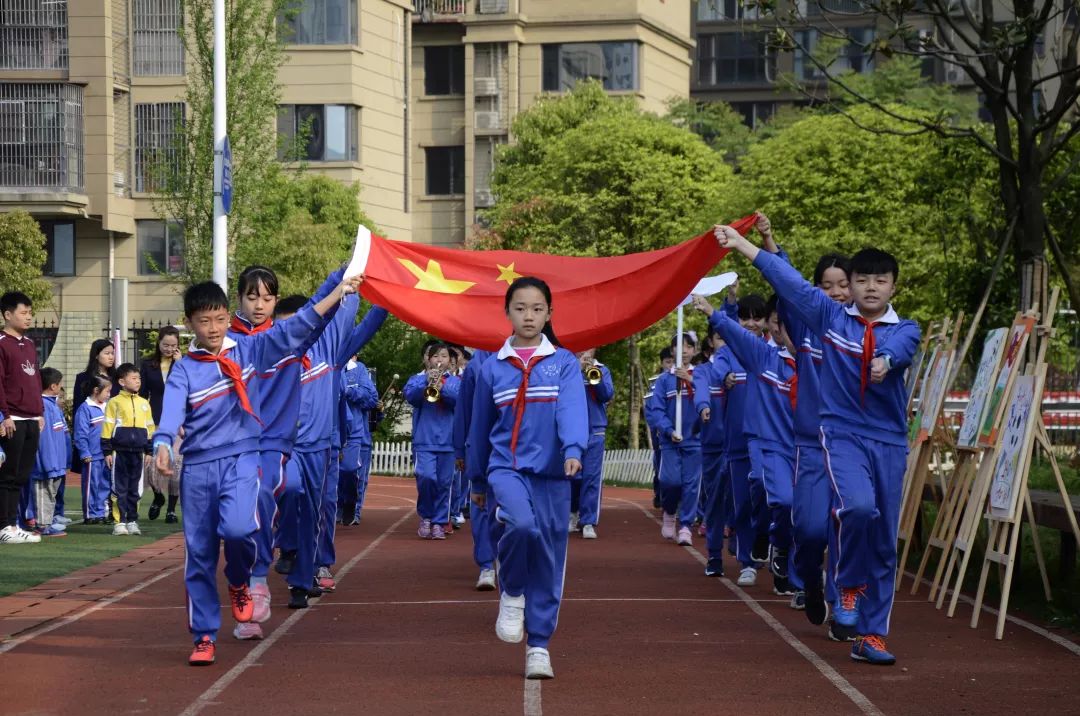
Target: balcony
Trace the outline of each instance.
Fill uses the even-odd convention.
[[[0,70],[63,70],[68,68],[67,0],[5,0],[0,5]]]
[[[460,22],[467,12],[468,0],[415,0],[415,11],[412,21],[425,23],[440,22]]]
[[[84,190],[83,90],[82,86],[54,83],[32,84],[0,82],[0,194],[82,194]]]

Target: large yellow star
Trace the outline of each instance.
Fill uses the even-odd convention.
[[[508,266],[503,266],[496,263],[496,265],[500,273],[496,281],[505,281],[509,284],[512,284],[514,280],[523,276],[515,271],[515,262],[511,262]]]
[[[439,263],[433,260],[429,260],[426,269],[422,269],[416,264],[410,260],[398,258],[398,260],[413,274],[417,277],[418,281],[414,288],[433,292],[449,294],[461,294],[476,284],[468,281],[448,279],[444,277],[442,269]]]

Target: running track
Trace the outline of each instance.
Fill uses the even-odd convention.
[[[375,479],[362,526],[339,530],[338,590],[303,612],[274,607],[265,642],[239,643],[223,630],[215,667],[196,669],[185,666],[190,643],[185,627],[181,560],[175,537],[143,550],[124,580],[114,574],[90,603],[71,600],[67,616],[31,627],[25,616],[45,589],[0,600],[0,633],[11,635],[0,646],[1,713],[36,714],[110,713],[197,714],[251,713],[268,714],[344,713],[393,714],[449,713],[506,714],[650,714],[666,713],[799,714],[1075,714],[1080,712],[1080,646],[1009,623],[1004,642],[995,642],[988,614],[977,631],[967,627],[970,606],[951,621],[918,596],[903,595],[893,615],[892,647],[900,661],[896,667],[878,668],[850,663],[846,646],[833,643],[768,590],[769,578],[746,590],[702,575],[701,539],[689,550],[663,542],[644,491],[608,489],[597,542],[573,537],[561,621],[551,649],[557,680],[542,683],[523,680],[524,646],[503,644],[493,636],[496,596],[474,592],[470,537],[461,531],[444,543],[423,542],[415,538],[414,489],[408,480]],[[287,600],[283,582],[272,578],[276,606]],[[71,588],[71,581],[54,580],[48,588]]]

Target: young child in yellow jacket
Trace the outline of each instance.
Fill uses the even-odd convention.
[[[140,373],[133,364],[128,363],[120,366],[117,372],[121,393],[108,401],[105,412],[105,422],[102,434],[102,448],[107,466],[113,470],[113,482],[120,516],[113,530],[114,535],[141,535],[137,522],[138,516],[139,486],[144,466],[149,464],[151,452],[151,438],[156,430],[149,401],[138,395],[141,385]]]

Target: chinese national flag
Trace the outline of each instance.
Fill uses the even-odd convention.
[[[677,245],[654,251],[615,257],[568,257],[513,251],[467,251],[389,240],[373,235],[361,291],[367,300],[384,307],[400,319],[446,341],[489,350],[498,350],[512,331],[504,310],[505,291],[513,280],[521,276],[535,276],[547,282],[553,293],[553,328],[561,344],[574,352],[615,342],[653,325],[673,310],[725,254],[710,231]],[[752,228],[757,217],[755,213],[730,224],[743,235]]]

